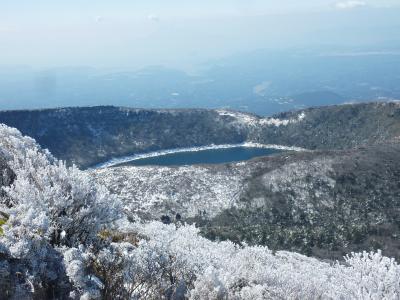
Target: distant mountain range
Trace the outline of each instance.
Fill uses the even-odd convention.
[[[387,51],[360,49],[327,49],[276,51],[261,50],[207,62],[189,73],[180,70],[159,66],[148,67],[138,70],[106,70],[84,67],[55,68],[42,70],[19,67],[0,67],[0,109],[47,108],[74,106],[112,105],[147,108],[197,108],[216,109],[226,108],[249,112],[261,115],[270,115],[275,113],[315,106],[331,105],[369,100],[374,101],[383,101],[400,98],[400,53],[394,49]]]

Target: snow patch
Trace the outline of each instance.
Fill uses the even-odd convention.
[[[278,127],[281,126],[286,126],[290,124],[294,124],[300,122],[304,120],[306,116],[305,112],[301,112],[296,118],[286,119],[270,118],[266,118],[259,120],[259,124],[261,125],[274,126]]]
[[[300,112],[296,117],[288,119],[282,119],[269,117],[265,118],[259,118],[255,116],[248,114],[237,112],[225,110],[216,110],[220,116],[228,116],[234,118],[236,122],[246,125],[253,126],[275,126],[277,127],[282,126],[286,126],[290,124],[294,124],[302,121],[305,119],[306,115],[304,111]]]
[[[199,166],[163,167],[156,166],[131,166],[96,170],[92,173],[100,183],[116,193],[129,212],[141,216],[151,213],[152,216],[160,216],[171,211],[179,212],[184,217],[194,217],[199,214],[207,213],[207,217],[213,217],[225,209],[233,207],[239,200],[239,196],[245,187],[242,181],[244,177],[248,176],[250,171],[246,168],[224,169],[216,172],[214,168]]]

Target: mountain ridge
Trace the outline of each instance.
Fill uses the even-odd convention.
[[[400,136],[400,102],[370,103],[339,105],[312,108],[281,113],[265,118],[251,114],[227,110],[185,109],[159,110],[124,108],[109,106],[37,110],[31,111],[0,111],[0,122],[19,129],[22,133],[36,139],[42,147],[47,148],[58,158],[85,168],[104,162],[112,158],[167,149],[208,145],[213,144],[234,144],[248,142],[289,146],[296,146],[308,149],[343,149],[386,140]]]

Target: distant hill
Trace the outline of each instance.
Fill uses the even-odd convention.
[[[74,106],[110,105],[147,108],[206,108],[210,109],[227,108],[255,113],[263,116],[285,111],[313,106],[340,104],[350,101],[360,102],[367,100],[377,101],[393,99],[400,99],[400,58],[398,45],[378,45],[362,47],[320,47],[306,50],[296,49],[273,51],[267,49],[240,53],[192,66],[191,73],[163,66],[146,67],[138,70],[129,69],[99,69],[87,67],[62,67],[46,69],[40,69],[18,66],[0,66],[0,109],[48,108]]]
[[[346,98],[336,93],[329,91],[315,91],[311,92],[307,92],[293,95],[288,98],[292,99],[295,103],[300,103],[305,106],[307,107],[314,106],[320,106],[322,102],[323,103],[330,103],[331,105],[336,104],[341,104],[345,102]]]

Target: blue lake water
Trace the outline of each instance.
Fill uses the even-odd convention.
[[[144,166],[149,165],[172,166],[203,164],[216,164],[234,162],[247,160],[261,156],[267,156],[276,153],[282,152],[282,150],[267,148],[237,147],[232,148],[216,149],[172,153],[153,157],[143,158],[134,160],[120,164],[119,166],[124,165]]]

